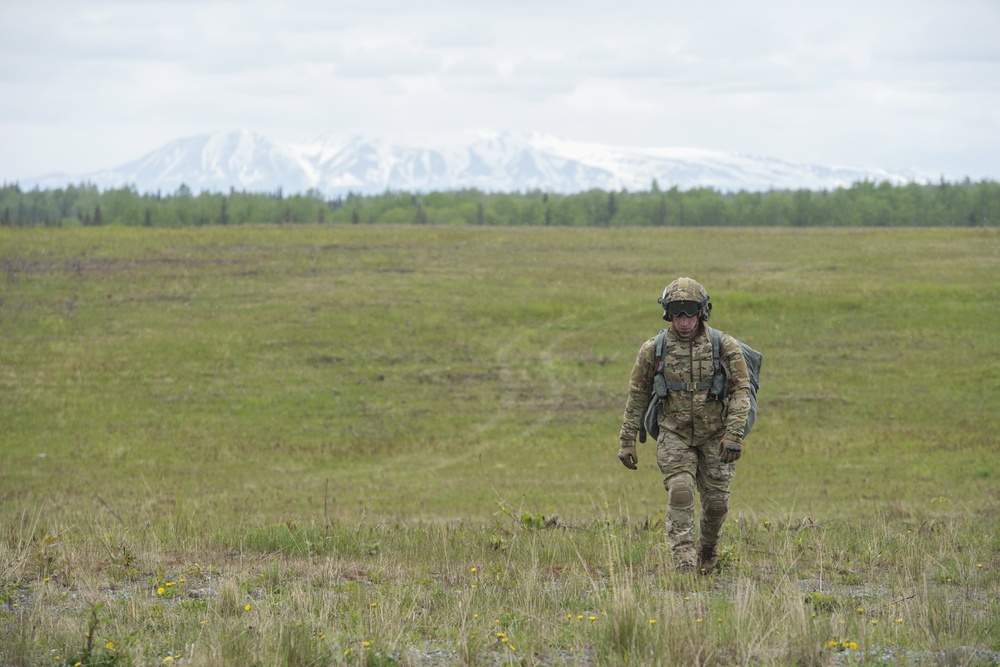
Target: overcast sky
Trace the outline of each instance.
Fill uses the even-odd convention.
[[[597,2],[399,0],[254,2],[103,0],[0,0],[0,181],[57,172],[81,173],[116,166],[152,151],[172,139],[230,129],[250,129],[281,142],[303,142],[328,132],[415,139],[441,132],[481,128],[537,131],[568,139],[620,145],[696,147],[750,153],[812,163],[908,169],[954,177],[1000,178],[1000,0],[683,1],[604,0]]]

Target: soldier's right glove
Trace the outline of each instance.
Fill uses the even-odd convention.
[[[720,461],[725,464],[732,463],[738,460],[741,456],[742,448],[740,443],[730,440],[724,440],[720,444]]]
[[[637,454],[635,445],[623,445],[619,448],[618,457],[625,466],[626,467],[632,470],[637,470]]]

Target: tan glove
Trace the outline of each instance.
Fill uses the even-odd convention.
[[[627,445],[623,444],[620,448],[617,456],[626,467],[632,470],[636,470],[638,460],[635,445]]]
[[[734,440],[724,438],[720,444],[720,461],[725,464],[736,462],[741,457],[742,447],[740,443]]]

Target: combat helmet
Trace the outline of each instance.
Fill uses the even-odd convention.
[[[702,285],[690,277],[680,277],[670,283],[664,290],[658,302],[664,309],[663,320],[670,321],[678,314],[690,316],[698,315],[702,321],[706,321],[710,318],[712,307],[708,293]]]

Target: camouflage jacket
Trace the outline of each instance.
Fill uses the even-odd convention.
[[[730,370],[727,400],[723,403],[710,397],[708,391],[669,391],[667,398],[660,407],[658,421],[661,431],[669,431],[686,440],[693,446],[717,435],[723,428],[730,439],[741,444],[750,407],[750,382],[747,367],[738,343],[730,336],[723,333],[719,354],[727,363]],[[705,325],[692,341],[680,340],[672,329],[668,329],[664,357],[664,373],[666,381],[695,383],[709,381],[713,378],[712,345]],[[656,362],[654,337],[640,347],[631,375],[620,440],[623,445],[635,444],[636,435],[650,401]]]

